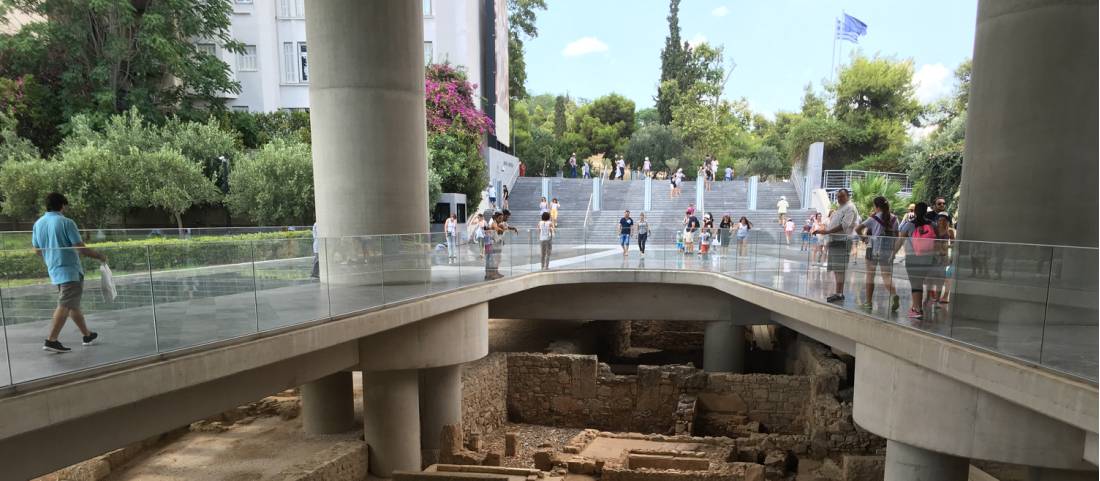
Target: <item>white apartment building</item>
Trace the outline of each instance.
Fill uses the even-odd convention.
[[[245,45],[245,53],[233,54],[212,43],[198,43],[228,64],[241,87],[240,94],[227,94],[230,108],[241,111],[266,112],[281,110],[305,110],[309,108],[309,77],[308,44],[306,36],[304,0],[233,0],[233,13],[231,32],[234,38]],[[482,48],[484,9],[498,2],[480,0],[424,0],[424,62],[445,62],[465,67],[471,82],[481,86],[483,75]]]

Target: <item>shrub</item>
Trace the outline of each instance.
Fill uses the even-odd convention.
[[[20,161],[10,161],[0,166],[0,193],[3,197],[3,201],[0,205],[0,212],[15,218],[32,218],[44,211],[44,200],[47,193],[57,189],[57,180],[60,164],[39,159]]]
[[[248,153],[238,161],[229,176],[230,191],[226,201],[233,215],[245,215],[261,225],[300,224],[310,223],[314,216],[314,191],[312,162],[309,146],[302,143],[278,139],[258,150]]]

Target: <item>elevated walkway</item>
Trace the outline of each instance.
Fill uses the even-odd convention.
[[[968,436],[970,443],[954,444],[948,454],[1063,469],[1090,469],[1084,460],[1094,463],[1097,417],[1096,286],[1048,287],[1042,299],[1062,299],[1056,309],[1075,309],[1081,316],[1042,321],[1039,332],[1022,329],[1002,313],[985,318],[956,315],[951,307],[934,310],[924,320],[911,320],[890,311],[884,289],[879,285],[870,311],[859,308],[862,274],[855,263],[848,272],[850,300],[838,305],[823,303],[832,276],[810,263],[806,253],[769,242],[754,243],[747,253],[722,252],[706,257],[681,255],[667,242],[654,242],[643,259],[636,251],[624,258],[618,249],[558,243],[549,271],[539,271],[537,249],[520,238],[504,243],[499,280],[485,281],[484,261],[465,248],[453,264],[431,249],[430,239],[395,235],[401,248],[387,251],[385,240],[343,239],[332,244],[365,249],[366,256],[326,270],[326,280],[266,285],[254,276],[251,289],[227,280],[225,272],[241,271],[239,264],[151,273],[148,277],[201,288],[164,301],[91,313],[88,321],[104,335],[102,344],[62,356],[38,352],[46,319],[6,323],[7,370],[15,383],[0,389],[0,465],[18,467],[4,474],[19,479],[49,471],[272,393],[346,370],[378,365],[363,355],[363,340],[485,305],[480,317],[688,320],[752,325],[778,323],[857,356],[856,420],[875,434],[897,436],[910,445],[937,451],[941,437]],[[957,278],[956,296],[996,296],[1036,279],[1034,263],[1015,258],[1003,265],[1003,279]],[[939,416],[950,405],[954,421],[977,415],[971,423],[929,431],[904,428],[916,411]],[[283,272],[282,277],[307,276],[310,259],[295,257],[245,265],[250,272]],[[886,394],[911,380],[936,389],[936,402],[912,404]],[[859,367],[861,359],[885,356],[893,365],[887,373]],[[17,299],[41,287],[4,289],[5,306],[27,306]],[[896,272],[898,291],[909,288],[902,266]],[[149,288],[137,275],[119,281]]]

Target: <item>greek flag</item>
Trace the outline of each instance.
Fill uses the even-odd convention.
[[[836,27],[836,38],[842,40],[846,40],[854,43],[858,43],[858,37],[866,34],[867,29],[867,25],[858,19],[847,14],[844,14],[843,18],[837,20]]]

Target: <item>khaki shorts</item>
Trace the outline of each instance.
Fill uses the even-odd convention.
[[[689,231],[685,231],[683,237],[683,242],[686,244],[693,244],[694,240],[694,232]]]
[[[83,292],[83,280],[57,285],[59,294],[58,301],[58,306],[71,309],[80,309]]]

